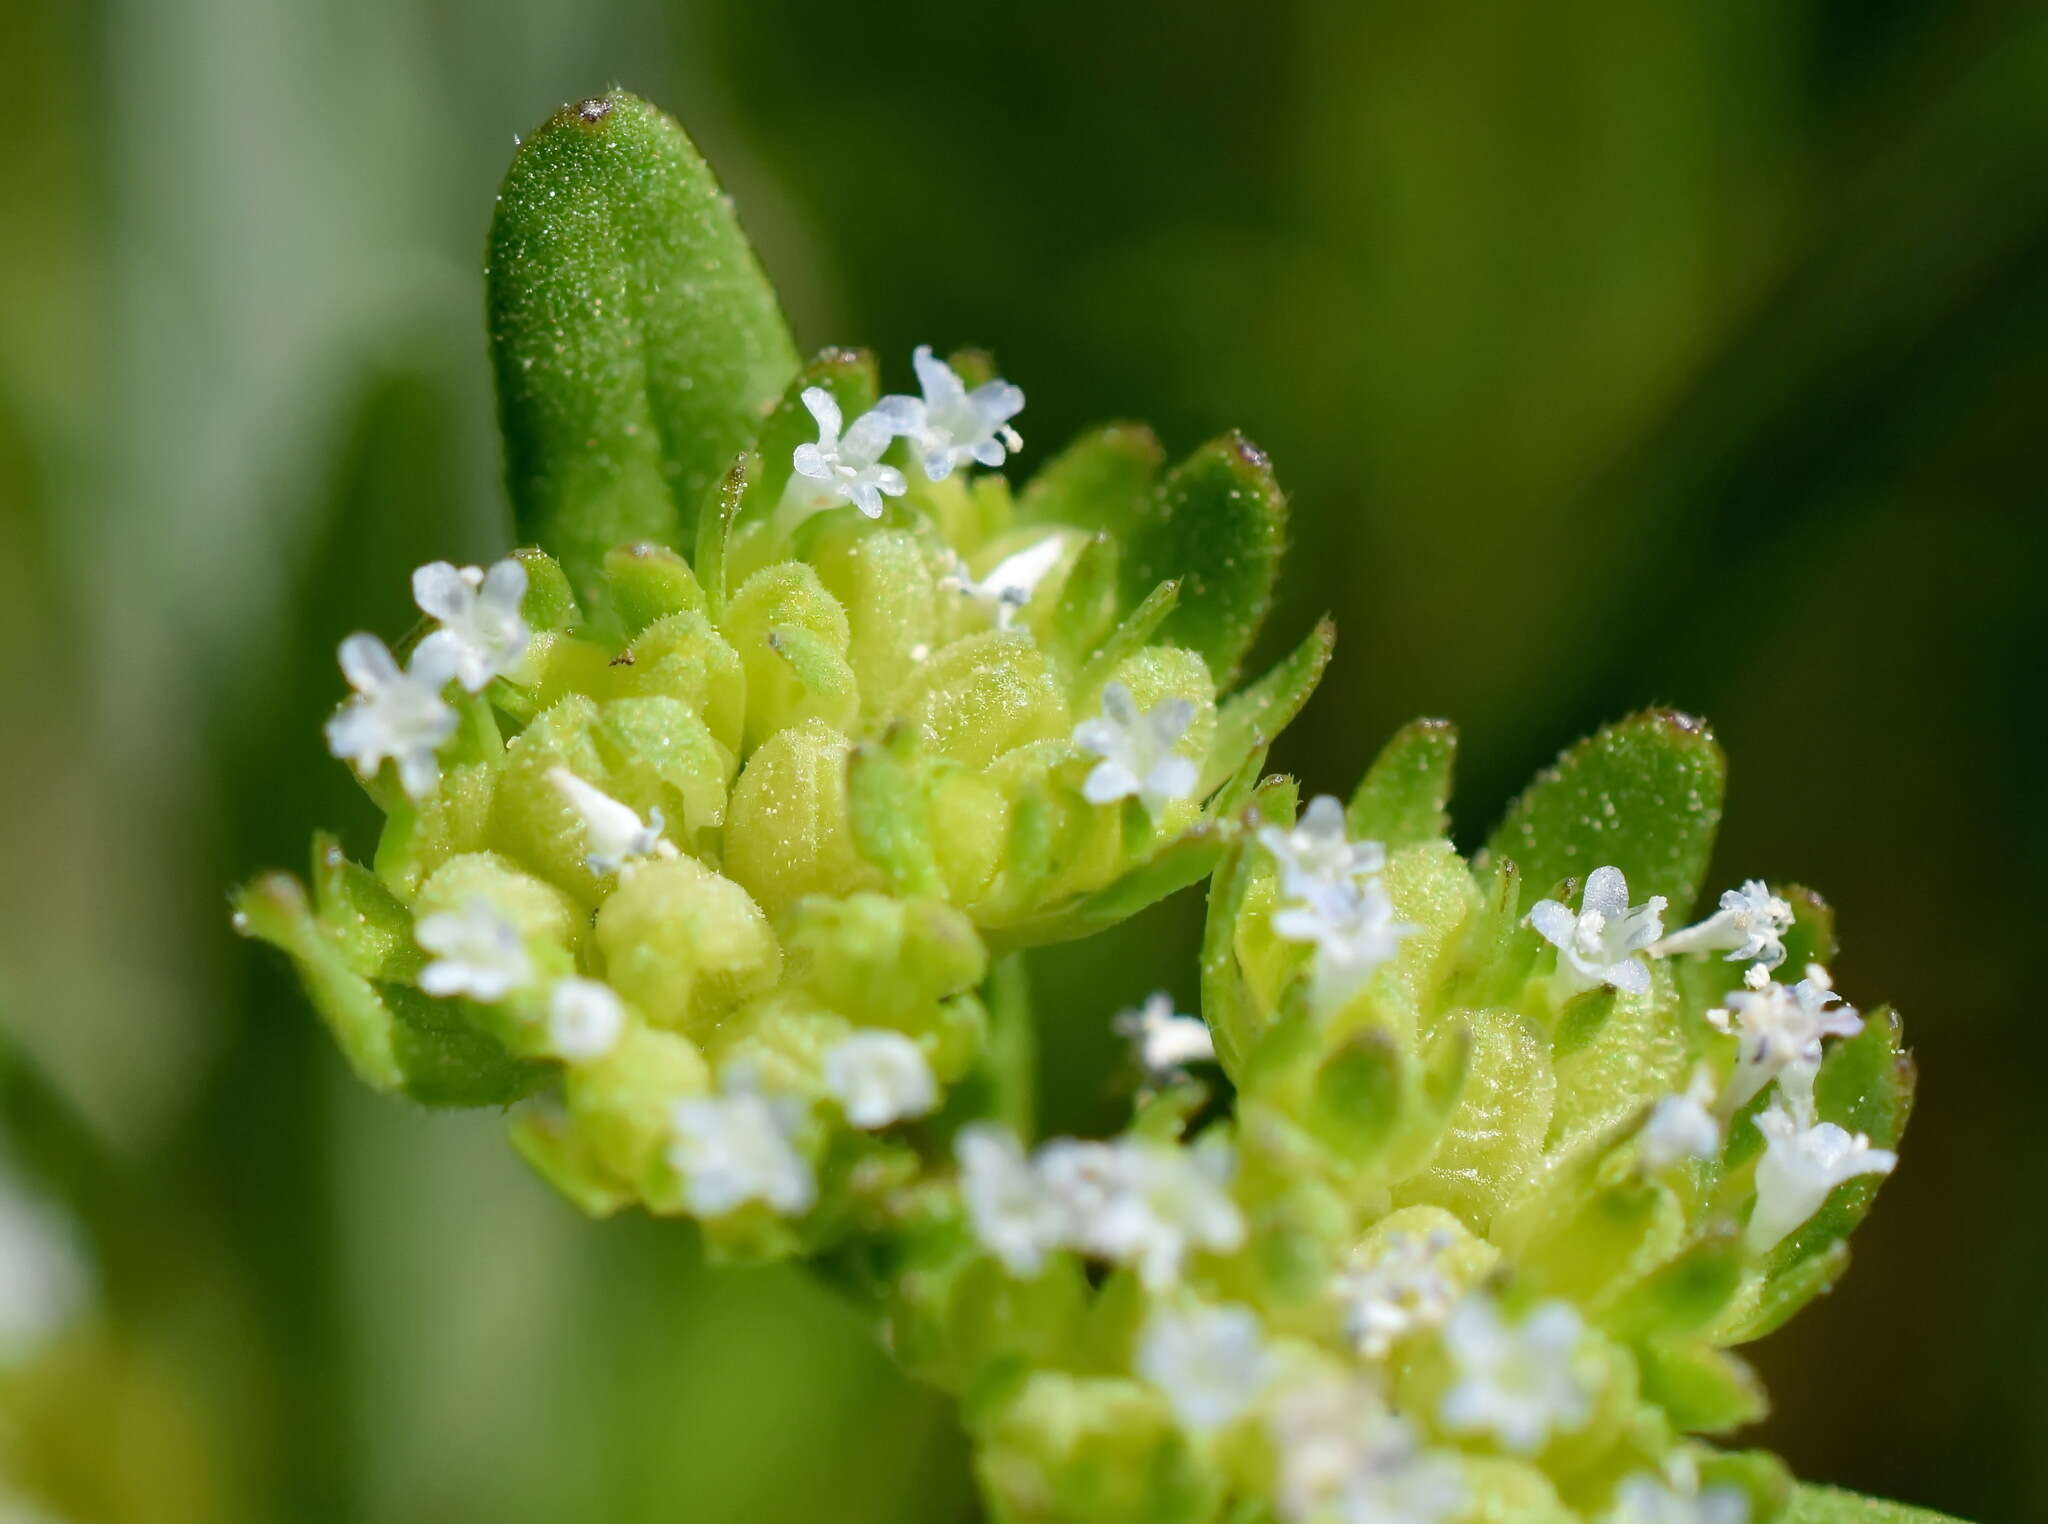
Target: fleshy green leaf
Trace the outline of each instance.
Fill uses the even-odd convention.
[[[1778,1524],[1962,1524],[1951,1516],[1892,1502],[1864,1497],[1829,1487],[1802,1484],[1795,1489],[1790,1505]]]
[[[1675,710],[1647,710],[1606,728],[1571,749],[1528,787],[1489,840],[1482,861],[1505,856],[1521,868],[1522,910],[1566,877],[1582,880],[1595,868],[1610,864],[1623,870],[1634,903],[1659,894],[1669,899],[1666,924],[1679,925],[1691,908],[1710,856],[1725,793],[1725,759],[1706,724]]]
[[[1271,742],[1300,711],[1321,679],[1337,639],[1335,625],[1326,617],[1297,648],[1262,677],[1224,702],[1219,711],[1217,732],[1197,788],[1197,797],[1207,797],[1242,767],[1246,760]]]
[[[1414,842],[1437,839],[1449,834],[1446,814],[1457,744],[1457,729],[1448,721],[1422,718],[1406,726],[1386,744],[1360,783],[1347,808],[1347,824],[1353,838],[1382,841],[1390,850]]]
[[[1232,680],[1268,612],[1284,540],[1286,502],[1264,453],[1240,434],[1232,433],[1199,449],[1170,472],[1146,506],[1130,540],[1122,569],[1125,602],[1136,602],[1164,580],[1181,579],[1179,604],[1162,627],[1159,637],[1201,653],[1221,686]]]
[[[798,362],[775,297],[711,172],[676,122],[637,97],[616,91],[558,111],[520,145],[501,189],[489,241],[488,306],[508,481],[520,532],[560,558],[578,592],[586,594],[601,555],[615,544],[642,539],[682,547],[699,500],[753,437],[763,408],[782,391]]]
[[[1164,453],[1155,435],[1141,424],[1110,424],[1080,437],[1038,471],[1024,490],[1018,505],[1017,520],[1026,523],[1057,523],[1091,531],[1106,531],[1119,536],[1127,534],[1146,508]]]

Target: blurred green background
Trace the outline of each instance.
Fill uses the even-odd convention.
[[[1344,789],[1388,730],[1420,712],[1455,717],[1466,738],[1458,821],[1469,842],[1529,772],[1583,730],[1651,700],[1707,713],[1736,763],[1716,881],[1757,874],[1817,884],[1840,908],[1848,995],[1900,1003],[1925,1076],[1916,1126],[1844,1286],[1761,1352],[1780,1411],[1758,1434],[1809,1475],[1990,1520],[2048,1516],[2038,996],[2021,978],[2043,941],[2041,742],[2044,415],[2048,386],[2048,11],[2022,0],[1755,0],[1421,5],[1043,0],[1031,6],[752,0],[0,0],[8,101],[0,174],[0,970],[8,1151],[80,1212],[102,1263],[101,1313],[31,1370],[0,1374],[2,1463],[77,1524],[189,1521],[919,1521],[974,1517],[961,1448],[942,1404],[898,1380],[857,1320],[794,1273],[706,1273],[681,1232],[639,1219],[590,1227],[522,1171],[489,1117],[415,1113],[357,1088],[274,962],[227,935],[223,888],[260,864],[297,864],[321,821],[366,849],[370,812],[318,740],[341,633],[404,627],[408,568],[505,547],[481,321],[481,242],[511,140],[562,100],[620,81],[680,115],[734,190],[805,346],[987,343],[1028,392],[1026,469],[1085,421],[1147,416],[1177,450],[1238,424],[1272,451],[1298,514],[1276,650],[1328,607],[1344,632],[1331,678],[1276,760],[1319,789]],[[1195,904],[1175,901],[1113,941],[1041,961],[1058,1127],[1111,1125],[1109,1009],[1163,982],[1187,999]]]

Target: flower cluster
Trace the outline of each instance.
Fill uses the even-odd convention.
[[[1144,570],[1118,541],[1069,522],[1097,523],[1115,504],[1060,495],[1059,482],[1116,461],[1142,494],[1172,495],[1193,516],[1278,502],[1261,456],[1232,441],[1151,485],[1151,447],[1125,431],[1081,440],[1020,496],[974,468],[1002,465],[1016,448],[1021,390],[994,377],[972,383],[925,347],[912,360],[922,394],[877,397],[871,361],[831,350],[799,378],[763,430],[786,454],[740,458],[692,558],[647,542],[617,546],[580,596],[550,556],[527,549],[486,568],[434,562],[412,577],[423,628],[398,652],[368,633],[341,643],[349,696],[326,733],[389,818],[369,869],[318,841],[311,890],[273,874],[242,893],[236,924],[286,949],[361,1073],[432,1103],[514,1103],[514,1139],[536,1166],[594,1212],[634,1204],[697,1218],[726,1253],[796,1253],[887,1219],[905,1185],[950,1163],[944,1139],[927,1125],[953,1088],[984,1076],[992,1017],[980,990],[992,954],[1093,931],[1202,876],[1232,833],[1270,734],[1306,699],[1329,647],[1326,631],[1237,700],[1217,693],[1250,635],[1240,620],[1220,639],[1173,638],[1177,620],[1220,616]],[[1160,1020],[1145,1028],[1140,1055],[1159,1084],[1213,1055],[1200,1022]],[[1163,1265],[1175,1255],[1128,1223],[1086,1241]]]
[[[989,1506],[1000,1520],[1445,1524],[1487,1518],[1765,1524],[1786,1491],[1775,1461],[1700,1445],[1758,1411],[1754,1382],[1727,1348],[1774,1324],[1839,1272],[1842,1236],[1893,1159],[1908,1077],[1890,1020],[1863,1017],[1833,994],[1826,907],[1751,880],[1680,931],[1717,810],[1720,756],[1695,721],[1653,713],[1604,733],[1537,782],[1481,857],[1468,863],[1445,835],[1449,729],[1425,723],[1399,735],[1348,802],[1258,776],[1266,744],[1306,698],[1329,647],[1324,631],[1239,694],[1219,696],[1256,620],[1195,601],[1142,529],[1085,494],[1148,455],[1117,433],[1086,439],[1018,494],[1001,478],[1023,394],[917,352],[921,396],[877,396],[871,370],[835,350],[798,381],[765,426],[787,455],[741,457],[689,558],[653,543],[616,547],[584,590],[534,549],[484,568],[434,563],[413,579],[425,630],[401,653],[362,633],[340,649],[350,696],[326,732],[388,817],[370,867],[316,841],[311,890],[275,874],[243,891],[237,925],[284,948],[360,1072],[432,1104],[510,1105],[516,1146],[579,1205],[688,1217],[724,1256],[817,1255],[868,1289],[906,1366],[965,1394]],[[1113,1018],[1133,1057],[1135,1115],[1117,1137],[1031,1140],[1029,1014],[1018,950],[1095,931],[1209,875],[1199,1017],[1161,993]],[[1265,464],[1234,440],[1145,490],[1228,533]],[[1628,768],[1660,770],[1661,813],[1583,808]]]

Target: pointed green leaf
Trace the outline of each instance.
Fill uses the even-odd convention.
[[[1595,868],[1610,864],[1623,870],[1634,903],[1660,894],[1668,899],[1667,924],[1680,924],[1691,910],[1710,855],[1725,794],[1725,759],[1706,724],[1673,710],[1648,710],[1612,725],[1566,752],[1523,793],[1489,841],[1482,859],[1510,858],[1521,868],[1522,911],[1561,879],[1583,879]]]
[[[1076,678],[1075,689],[1082,694],[1093,694],[1108,680],[1116,668],[1150,642],[1176,608],[1181,593],[1178,582],[1166,581],[1153,588],[1109,635],[1101,646],[1093,653]]]
[[[761,414],[796,370],[796,355],[771,289],[710,171],[676,122],[635,96],[618,90],[558,111],[520,146],[503,183],[491,231],[487,278],[490,327],[509,485],[520,531],[559,557],[578,591],[587,594],[601,555],[615,544],[644,539],[682,547],[697,503],[755,433]]]
[[[1197,788],[1197,797],[1207,797],[1242,767],[1247,758],[1266,746],[1296,717],[1315,689],[1329,661],[1337,637],[1334,623],[1325,617],[1294,651],[1254,683],[1227,699],[1219,710],[1217,730]]]
[[[1457,745],[1457,730],[1448,720],[1420,719],[1400,730],[1383,748],[1355,791],[1347,808],[1347,823],[1353,838],[1382,841],[1389,849],[1448,836],[1447,808]]]
[[[1231,682],[1268,612],[1284,542],[1286,502],[1264,453],[1240,434],[1233,433],[1204,446],[1173,469],[1148,502],[1128,544],[1123,569],[1125,601],[1134,603],[1162,581],[1178,578],[1182,584],[1179,605],[1161,629],[1161,638],[1199,652],[1222,687]]]
[[[1038,470],[1021,495],[1016,516],[1021,523],[1057,523],[1091,531],[1105,531],[1120,537],[1129,533],[1149,501],[1163,457],[1161,445],[1149,429],[1137,424],[1110,424],[1080,437]]]
[[[1960,1520],[1927,1510],[1882,1500],[1869,1498],[1827,1487],[1803,1484],[1796,1487],[1789,1507],[1779,1520],[1779,1524],[1963,1524]]]
[[[727,557],[732,530],[743,502],[763,465],[758,452],[747,451],[735,458],[701,512],[695,530],[694,570],[713,618],[723,617],[730,589],[727,584]]]

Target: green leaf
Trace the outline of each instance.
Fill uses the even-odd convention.
[[[1123,566],[1124,601],[1134,603],[1163,581],[1178,578],[1181,584],[1179,604],[1161,629],[1160,638],[1200,652],[1221,687],[1232,681],[1268,610],[1284,542],[1285,500],[1263,451],[1234,432],[1203,447],[1173,469],[1148,502],[1131,536]]]
[[[503,182],[490,234],[486,290],[509,488],[521,534],[560,557],[575,589],[587,595],[601,555],[615,544],[642,539],[682,547],[697,503],[753,437],[763,411],[796,371],[797,358],[771,289],[714,178],[677,123],[634,95],[617,90],[559,111],[521,144]]]
[[[1442,838],[1449,833],[1445,810],[1450,795],[1458,732],[1448,720],[1420,719],[1402,729],[1383,748],[1357,788],[1347,808],[1347,824],[1353,838],[1382,841],[1389,850],[1411,843]]]
[[[1660,894],[1669,900],[1666,924],[1679,925],[1689,914],[1710,856],[1725,793],[1725,759],[1705,723],[1673,710],[1644,711],[1605,729],[1570,750],[1528,787],[1489,840],[1481,862],[1505,856],[1521,868],[1521,911],[1567,876],[1583,880],[1594,868],[1611,864],[1626,874],[1632,902]]]
[[[1270,743],[1299,713],[1318,684],[1330,658],[1337,637],[1334,623],[1325,617],[1294,651],[1252,684],[1226,700],[1219,710],[1217,730],[1199,782],[1196,796],[1206,798],[1241,768],[1245,761]]]
[[[1149,429],[1137,424],[1109,424],[1079,438],[1039,470],[1023,491],[1016,512],[1020,523],[1056,523],[1091,531],[1105,531],[1120,537],[1129,533],[1145,509],[1164,456],[1161,445]]]
[[[1801,1483],[1795,1490],[1789,1507],[1779,1520],[1779,1524],[1962,1524],[1951,1516],[1892,1502],[1864,1497],[1829,1487]]]

